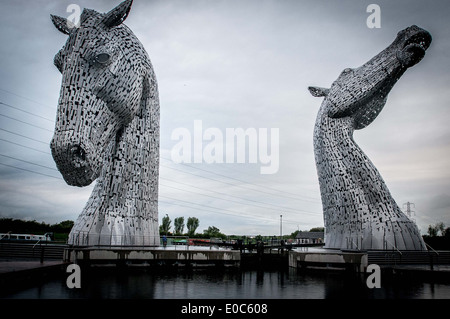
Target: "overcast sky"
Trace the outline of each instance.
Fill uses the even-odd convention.
[[[195,216],[200,220],[199,233],[212,224],[227,234],[278,235],[280,231],[280,214],[283,215],[283,234],[323,225],[322,208],[313,152],[313,127],[322,99],[312,97],[306,88],[311,85],[329,87],[343,69],[362,65],[392,42],[398,31],[415,24],[429,31],[434,39],[423,61],[406,72],[391,92],[384,110],[370,126],[353,134],[356,142],[375,164],[400,207],[408,201],[415,204],[415,218],[422,232],[426,232],[427,226],[441,221],[450,227],[450,130],[449,126],[450,40],[450,4],[446,1],[363,1],[215,0],[151,1],[135,0],[126,23],[145,46],[158,78],[161,112],[161,155],[159,203],[160,220],[167,213],[171,218]],[[121,1],[2,1],[0,32],[0,216],[56,223],[68,219],[75,220],[88,199],[93,187],[78,188],[66,185],[56,168],[49,150],[62,76],[53,65],[53,57],[66,41],[66,36],[56,30],[50,20],[50,13],[67,17],[66,7],[72,3],[106,13]],[[177,141],[170,139],[175,129],[184,128],[193,133],[195,120],[202,120],[203,129],[216,128],[225,134],[226,128],[279,128],[279,169],[276,174],[260,175],[261,164],[175,164],[171,158],[171,151]],[[368,4],[376,2],[381,7],[381,29],[369,29],[366,24]]]

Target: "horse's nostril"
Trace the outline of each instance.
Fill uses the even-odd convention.
[[[83,161],[87,160],[86,159],[86,154],[84,150],[81,146],[77,145],[74,146],[70,149],[72,150],[70,150],[73,157]]]

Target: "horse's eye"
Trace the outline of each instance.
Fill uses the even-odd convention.
[[[98,54],[95,58],[95,61],[98,63],[102,64],[106,64],[109,60],[110,59],[110,55],[106,53],[102,53]]]

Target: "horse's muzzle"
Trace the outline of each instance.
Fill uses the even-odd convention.
[[[95,165],[90,159],[96,157],[90,152],[93,152],[92,148],[75,139],[72,131],[64,131],[55,133],[50,146],[51,146],[52,155],[58,168],[67,184],[74,186],[86,186],[92,183],[96,179],[98,170]]]

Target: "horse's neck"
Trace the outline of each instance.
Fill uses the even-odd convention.
[[[373,164],[356,143],[353,139],[353,126],[350,118],[332,119],[323,115],[316,124],[315,143],[316,160],[322,196],[337,196],[346,202],[353,202],[356,195],[360,196],[358,202],[364,205],[375,201],[380,198],[387,199],[391,199],[395,203],[380,174]]]
[[[147,105],[148,109],[145,114],[141,117],[136,116],[115,141],[111,141],[110,150],[109,154],[105,156],[105,165],[92,195],[104,201],[104,206],[107,211],[123,211],[124,207],[131,214],[147,214],[142,210],[151,202],[157,204],[158,189],[159,157],[159,109],[154,109],[158,106],[157,102]]]

